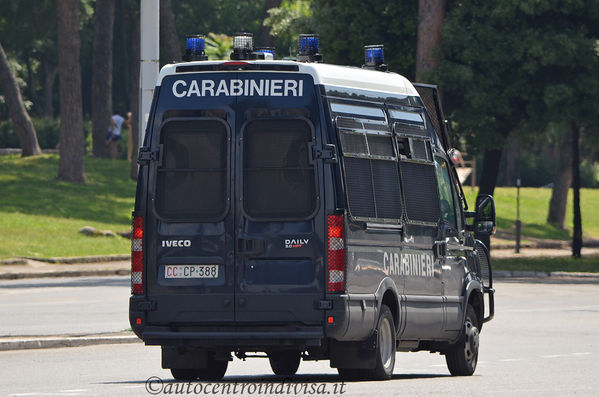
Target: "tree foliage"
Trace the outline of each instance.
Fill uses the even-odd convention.
[[[320,0],[313,2],[312,7],[314,21],[313,26],[320,35],[322,43],[322,51],[325,62],[346,65],[361,66],[364,62],[363,45],[385,44],[385,60],[391,71],[399,73],[413,80],[415,63],[418,2],[414,1],[406,2],[379,0],[366,1],[354,0]]]
[[[543,132],[549,122],[567,122],[588,117],[597,110],[590,109],[599,91],[599,70],[597,66],[597,53],[594,49],[599,23],[599,3],[591,0],[552,0],[540,2],[535,0],[501,0],[493,3],[480,0],[464,0],[453,4],[446,18],[443,34],[443,59],[438,71],[437,78],[445,93],[446,110],[455,122],[455,131],[467,139],[470,148],[477,152],[482,148],[502,148],[508,135],[515,130],[528,135]]]

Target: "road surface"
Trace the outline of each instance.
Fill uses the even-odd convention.
[[[481,348],[478,369],[473,377],[454,378],[448,375],[443,356],[426,353],[398,353],[394,379],[386,382],[357,382],[340,385],[334,369],[329,368],[328,362],[302,362],[297,376],[285,381],[272,375],[266,359],[235,360],[231,364],[223,382],[214,385],[173,383],[169,372],[160,368],[160,350],[156,347],[146,347],[141,344],[111,345],[56,349],[0,352],[0,395],[21,396],[102,396],[127,395],[149,396],[146,386],[160,395],[172,395],[188,386],[190,391],[215,392],[237,391],[240,396],[258,394],[259,390],[272,390],[271,395],[301,395],[319,391],[335,394],[379,396],[391,395],[424,396],[434,395],[453,396],[473,395],[532,396],[597,395],[599,390],[599,285],[582,283],[572,284],[544,282],[498,282],[497,286],[496,318],[485,326],[481,335]],[[148,386],[145,381],[151,377],[164,379],[162,386],[157,381]],[[108,318],[116,324],[121,320]]]

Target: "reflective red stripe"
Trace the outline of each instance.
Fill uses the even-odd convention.
[[[328,215],[328,242],[327,259],[328,267],[327,288],[328,292],[333,293],[343,292],[345,289],[345,272],[346,266],[345,241],[345,236],[344,215]]]

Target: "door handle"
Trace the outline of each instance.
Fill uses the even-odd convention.
[[[247,239],[239,238],[237,241],[237,248],[238,252],[243,254],[247,256],[255,256],[261,254],[265,249],[265,241],[260,239]]]
[[[445,241],[436,241],[433,246],[433,252],[436,259],[440,258],[441,257],[446,257],[447,253],[447,242]]]

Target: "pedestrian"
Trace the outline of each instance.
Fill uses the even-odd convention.
[[[465,167],[465,163],[462,156],[461,152],[457,149],[454,148],[450,150],[451,161],[452,160],[455,166]]]
[[[128,127],[130,123],[130,119],[126,120],[121,116],[119,111],[116,111],[111,117],[111,124],[109,128],[106,140],[106,145],[109,149],[110,154],[113,159],[118,159],[118,142],[121,137],[121,129],[123,126]]]

